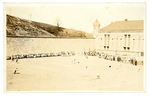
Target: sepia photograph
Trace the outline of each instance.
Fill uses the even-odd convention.
[[[7,92],[70,92],[140,92],[145,92],[145,65],[146,67],[145,58],[145,36],[146,32],[145,28],[146,24],[146,3],[142,2],[136,3],[78,3],[75,4],[71,3],[8,3],[4,2],[4,12],[3,16],[4,22],[5,51],[6,49],[5,56],[5,88]]]

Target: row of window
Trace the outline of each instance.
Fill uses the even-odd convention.
[[[126,50],[130,50],[131,40],[136,40],[134,39],[136,38],[131,39],[131,35],[129,34],[124,34],[124,38],[110,38],[110,34],[104,34],[104,49],[109,49],[110,47],[109,48],[110,43],[110,39],[112,40],[115,39],[119,40],[117,39],[124,40],[124,42],[123,49]],[[137,40],[143,40],[145,39],[135,39]],[[101,40],[103,39],[101,38],[100,38]],[[116,43],[117,43],[117,42],[116,41]]]
[[[131,40],[145,40],[143,39],[134,39],[134,38]],[[120,38],[111,38],[111,40],[117,39],[118,40]],[[103,40],[101,37],[100,40]],[[123,40],[121,37],[120,40]]]
[[[123,47],[125,51],[126,50],[130,50],[130,47]],[[109,49],[109,46],[104,46],[104,49]]]
[[[130,37],[132,35],[128,34],[123,35],[126,37],[126,36]]]
[[[129,48],[130,44],[130,36],[132,35],[128,34],[125,34],[124,37],[124,42],[125,40],[124,47],[123,46],[124,50],[130,50],[130,46]],[[109,49],[109,45],[110,37],[109,39],[110,35],[108,34],[104,34],[105,38],[103,39],[105,39],[104,42],[104,49]],[[122,38],[119,39],[122,40]],[[113,38],[112,39],[113,41]]]
[[[104,46],[105,50],[106,48],[109,49],[109,46]]]
[[[104,34],[104,36],[110,36],[110,34]]]
[[[126,50],[130,50],[130,47],[123,47],[125,51]]]

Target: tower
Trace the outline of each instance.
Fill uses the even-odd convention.
[[[94,38],[96,38],[98,34],[98,33],[100,30],[100,25],[98,20],[96,19],[94,23],[93,24],[93,34]]]

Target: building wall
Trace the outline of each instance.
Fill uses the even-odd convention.
[[[120,55],[136,56],[140,56],[141,52],[144,52],[144,36],[143,32],[116,32],[114,33],[106,32],[104,33],[100,33],[97,35],[96,42],[97,42],[96,45],[96,49],[100,51],[102,51],[106,53]]]
[[[75,39],[71,38],[73,39],[61,38],[14,38],[9,37],[5,38],[7,39],[7,51],[6,55],[9,56],[19,54],[31,54],[46,53],[55,52],[68,51],[72,51],[76,53],[79,53],[84,51],[93,50],[95,49],[95,39]]]

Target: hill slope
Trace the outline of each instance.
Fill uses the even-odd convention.
[[[7,35],[8,36],[15,36],[22,37],[20,36],[27,37],[58,37],[69,38],[73,37],[78,38],[93,38],[91,34],[83,32],[84,31],[81,31],[70,29],[59,27],[48,24],[32,21],[23,19],[13,16],[7,15],[6,29]]]
[[[33,21],[30,21],[23,19],[18,18],[13,16],[7,15],[7,21],[6,26],[7,24],[6,33],[7,31],[7,36],[21,36],[36,37],[56,37],[52,34],[51,34],[44,30],[33,25],[32,22]]]

